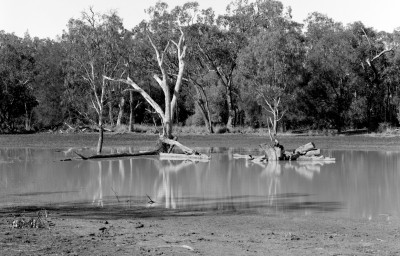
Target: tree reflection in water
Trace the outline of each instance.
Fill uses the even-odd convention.
[[[194,164],[194,162],[190,161],[174,161],[168,160],[166,161],[156,161],[156,165],[158,168],[160,174],[157,178],[154,183],[154,189],[156,197],[155,198],[155,204],[151,204],[151,206],[156,206],[161,204],[161,202],[165,203],[165,208],[169,208],[176,209],[177,205],[176,198],[182,198],[182,189],[180,189],[181,184],[174,184],[171,180],[171,175],[179,173],[182,170]]]
[[[97,186],[97,190],[94,191],[93,197],[92,204],[95,205],[103,207],[104,206],[103,201],[103,184],[102,179],[103,167],[102,169],[103,162],[99,161],[98,162],[98,169],[97,182],[98,182]]]

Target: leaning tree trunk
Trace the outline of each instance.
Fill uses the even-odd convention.
[[[210,112],[207,106],[200,100],[196,100],[196,102],[197,106],[200,111],[207,129],[210,134],[214,133],[210,118]]]

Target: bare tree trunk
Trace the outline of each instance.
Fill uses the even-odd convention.
[[[164,90],[165,108],[164,127],[165,131],[164,132],[164,136],[167,138],[171,139],[172,137],[172,112],[171,101],[171,97],[166,80],[166,79],[167,78],[163,79],[163,88],[167,88]]]
[[[129,106],[130,110],[129,123],[128,131],[131,132],[134,130],[133,127],[134,119],[134,115],[133,110],[134,112],[133,105],[133,93],[134,92],[130,91],[130,95]]]
[[[235,112],[233,108],[232,91],[231,87],[231,83],[229,80],[227,87],[226,86],[227,94],[227,98],[228,116],[228,120],[226,125],[228,129],[232,129],[234,126],[234,124]]]
[[[115,123],[114,125],[113,115],[112,102],[112,95],[110,90],[109,92],[108,106],[109,110],[109,121],[111,126],[114,127]]]
[[[119,107],[119,111],[117,119],[117,124],[115,125],[120,126],[121,124],[121,123],[124,111],[125,99],[123,95],[120,100]]]
[[[214,132],[212,124],[211,115],[208,104],[208,100],[206,103],[207,114],[208,116],[208,121],[207,125],[210,133],[213,134]]]
[[[102,115],[99,115],[99,135],[97,147],[97,152],[99,155],[102,151],[103,142],[104,138],[103,129],[103,124]]]

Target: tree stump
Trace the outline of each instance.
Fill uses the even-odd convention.
[[[281,149],[267,144],[261,144],[260,147],[264,150],[266,157],[268,160],[269,161],[278,161],[281,153]],[[278,155],[278,151],[277,153],[276,149],[279,149],[279,157]]]

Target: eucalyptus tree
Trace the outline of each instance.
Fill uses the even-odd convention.
[[[65,100],[64,95],[64,84],[65,74],[63,70],[63,64],[66,57],[66,54],[60,42],[55,41],[48,39],[44,39],[34,38],[34,46],[37,52],[36,57],[36,74],[35,81],[33,85],[34,89],[34,94],[38,102],[38,105],[35,109],[35,116],[36,120],[35,124],[39,129],[48,128],[53,129],[68,121],[68,104]]]
[[[235,75],[238,65],[238,57],[240,53],[249,43],[249,39],[270,28],[276,26],[287,18],[284,12],[284,8],[281,2],[272,0],[259,0],[255,1],[237,0],[227,6],[227,13],[216,18],[215,23],[198,28],[199,38],[198,47],[203,56],[207,68],[215,72],[218,77],[220,82],[225,88],[225,96],[228,115],[226,125],[229,129],[239,122],[237,121],[239,112],[238,103],[240,99],[239,90],[239,86],[235,82]]]
[[[313,117],[313,126],[335,127],[340,133],[343,128],[349,119],[348,113],[354,97],[354,92],[357,79],[352,69],[355,62],[355,53],[351,45],[351,34],[339,23],[324,15],[317,13],[311,13],[306,21],[307,27],[306,35],[307,39],[307,56],[305,64],[310,76],[308,83],[303,89],[302,97],[300,98],[303,103],[304,111],[307,115]]]
[[[199,42],[204,41],[204,35],[202,31],[206,30],[210,27],[215,26],[215,12],[210,8],[203,10],[198,10],[198,4],[195,2],[191,4],[191,15],[187,15],[191,19],[187,19],[186,23],[187,25],[185,31],[187,35],[187,68],[185,72],[185,78],[184,80],[188,86],[186,87],[188,92],[192,95],[196,107],[200,112],[209,133],[213,133],[214,131],[213,126],[212,113],[217,111],[211,111],[210,102],[211,99],[209,89],[212,85],[215,85],[217,80],[215,74],[212,69],[209,68],[208,63],[208,59],[206,59],[204,54],[199,50],[200,44]]]
[[[385,105],[387,105],[388,115],[387,120],[385,114],[385,119],[393,125],[400,124],[400,48],[397,46],[400,45],[400,30],[395,30],[391,35],[392,37],[390,43],[395,46],[393,53],[389,58],[390,65],[385,71],[386,76],[385,77],[384,82],[386,86],[387,94],[385,101]],[[395,122],[397,118],[397,123]]]
[[[185,14],[179,6],[169,12],[167,3],[158,2],[155,6],[148,9],[147,12],[150,18],[149,22],[142,22],[135,30],[136,34],[133,36],[133,40],[142,40],[140,45],[144,50],[140,52],[134,52],[142,61],[148,64],[152,62],[148,68],[157,84],[162,91],[164,96],[164,110],[157,101],[136,82],[128,74],[126,78],[119,78],[104,76],[108,80],[120,82],[130,85],[130,89],[140,93],[146,101],[160,117],[163,127],[163,136],[167,138],[172,138],[172,123],[174,118],[177,101],[181,87],[185,68],[186,44],[184,29],[181,24],[182,15]],[[149,49],[144,46],[149,44],[153,51],[151,55],[145,56],[144,53],[150,53]],[[176,63],[173,69],[172,61]],[[143,45],[143,40],[147,40]],[[128,58],[133,62],[132,58]],[[173,85],[171,89],[171,82]]]
[[[364,108],[360,110],[364,113],[366,119],[364,123],[370,130],[376,129],[379,122],[385,121],[385,111],[382,111],[387,93],[384,83],[385,79],[387,79],[387,69],[390,65],[390,59],[393,54],[397,46],[396,42],[390,39],[391,36],[383,32],[376,32],[373,28],[369,28],[360,22],[355,22],[348,27],[348,31],[352,34],[352,46],[356,54],[356,63],[353,67],[354,72],[358,75],[362,84],[357,92],[358,100],[362,100]]]
[[[304,39],[301,34],[301,27],[296,23],[287,20],[286,22],[277,22],[267,28],[265,26],[258,34],[251,38],[249,43],[241,52],[239,56],[238,75],[238,80],[241,84],[242,98],[246,95],[250,97],[255,97],[258,102],[269,114],[268,123],[272,130],[274,136],[276,136],[278,122],[283,118],[284,114],[287,110],[289,102],[293,98],[291,93],[300,80],[300,76],[304,57]]]
[[[118,76],[123,73],[120,46],[125,30],[122,25],[122,22],[116,13],[102,14],[95,13],[91,7],[88,12],[83,12],[81,19],[71,19],[68,24],[68,30],[63,33],[63,42],[67,49],[68,55],[68,62],[66,66],[69,78],[68,82],[69,88],[74,96],[78,94],[84,98],[77,103],[75,111],[87,120],[96,125],[99,131],[99,137],[97,147],[97,152],[101,154],[103,142],[105,103],[112,100],[108,94],[109,82],[103,77],[108,76]],[[92,111],[95,110],[95,118],[93,118]]]
[[[20,38],[12,34],[10,34],[0,31],[0,130],[3,131],[13,132],[23,127],[27,130],[30,130],[33,110],[38,104],[36,98],[34,97],[32,85],[36,77],[35,60],[36,52],[32,44],[32,39],[26,34],[24,38]]]

